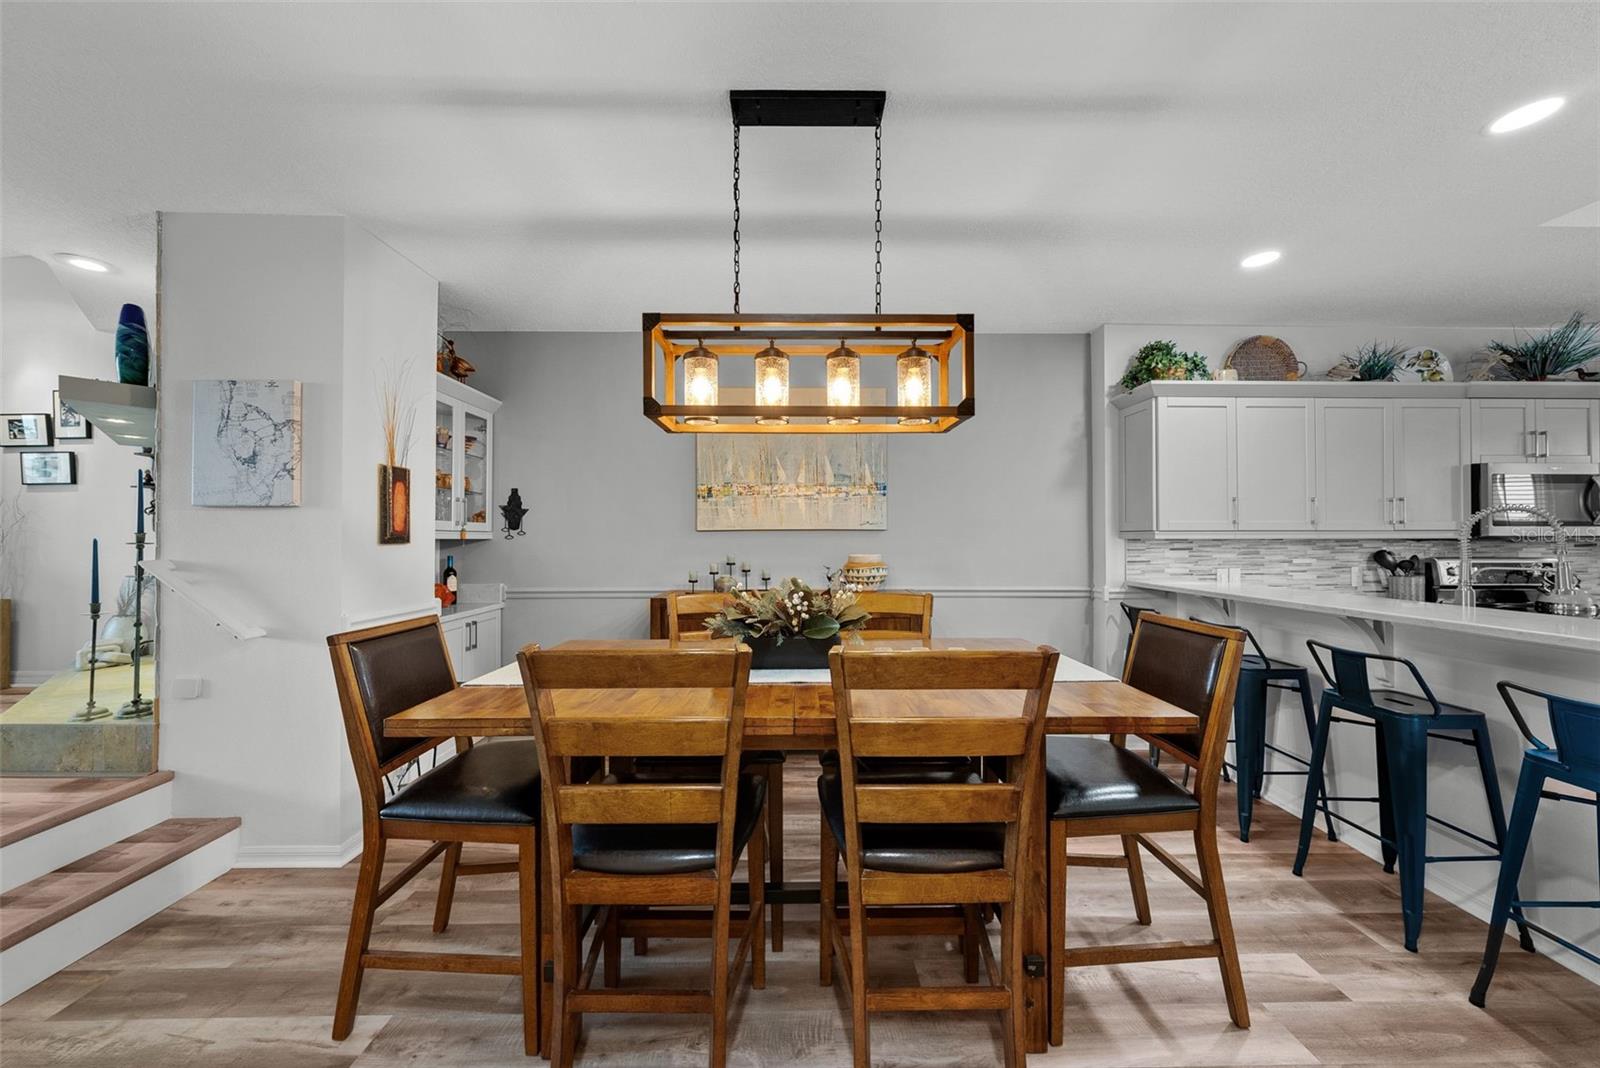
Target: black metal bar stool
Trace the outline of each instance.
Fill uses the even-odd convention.
[[[1315,735],[1315,714],[1312,701],[1309,671],[1306,667],[1269,657],[1249,629],[1190,617],[1194,621],[1217,627],[1233,627],[1243,632],[1249,651],[1243,656],[1234,707],[1235,763],[1224,763],[1224,781],[1230,767],[1238,773],[1237,803],[1240,840],[1248,842],[1255,800],[1261,796],[1265,775],[1310,776],[1311,763],[1308,759],[1266,741],[1266,723],[1270,690],[1297,690],[1309,739]],[[1301,769],[1267,769],[1267,752],[1275,753],[1300,765]],[[1333,820],[1327,808],[1324,787],[1321,805],[1329,841],[1337,841]]]
[[[1392,872],[1399,861],[1405,949],[1415,953],[1422,924],[1426,864],[1447,862],[1500,861],[1507,830],[1486,718],[1482,712],[1439,702],[1411,660],[1340,648],[1312,640],[1306,643],[1326,684],[1317,719],[1294,874],[1302,876],[1318,808],[1334,820],[1380,840],[1385,872]],[[1426,812],[1429,739],[1465,745],[1475,749],[1494,837],[1489,838]],[[1324,793],[1324,771],[1330,728],[1335,723],[1374,728],[1378,771],[1377,797],[1336,796]],[[1432,856],[1427,853],[1427,825],[1431,821],[1490,849],[1490,853]],[[1392,689],[1372,689],[1368,676],[1370,662],[1402,664],[1420,689],[1421,696]],[[1330,811],[1329,801],[1378,803],[1380,824],[1378,832]],[[1356,714],[1360,719],[1334,716],[1335,708]],[[1332,662],[1331,675],[1319,649],[1327,652]],[[1465,738],[1442,731],[1468,732]]]

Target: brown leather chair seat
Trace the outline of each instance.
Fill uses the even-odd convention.
[[[630,780],[641,782],[697,781],[715,782],[720,779],[722,759],[716,758],[646,756],[634,758]],[[741,753],[741,769],[749,769],[758,765],[783,764],[786,758],[781,750],[758,750]]]
[[[535,739],[517,738],[477,744],[443,762],[400,791],[379,809],[379,819],[491,824],[537,824],[540,809],[539,768]]]
[[[928,783],[957,784],[971,781],[969,777],[978,770],[977,762],[970,758],[920,757],[858,757],[857,762],[857,775],[860,782],[879,784],[905,784]],[[820,761],[825,772],[837,773],[839,757],[836,749],[821,753]]]
[[[635,875],[682,874],[714,870],[716,859],[716,824],[578,824],[572,826],[573,864],[575,869],[612,874]],[[739,779],[734,826],[734,859],[736,863],[762,817],[767,787],[764,776],[744,773]]]
[[[1100,738],[1057,736],[1046,740],[1046,810],[1053,819],[1083,818],[1199,810],[1198,800],[1142,757]]]
[[[1004,868],[1004,825],[972,824],[862,824],[861,829],[862,840],[861,863],[864,869],[913,874],[949,874]],[[818,791],[823,814],[829,830],[843,852],[845,841],[842,777],[826,770],[818,779]],[[975,771],[969,771],[959,782],[976,783],[980,780]]]

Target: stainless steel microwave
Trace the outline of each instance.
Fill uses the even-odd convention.
[[[1600,464],[1542,462],[1538,463],[1481,463],[1472,465],[1472,485],[1473,511],[1504,505],[1536,505],[1553,514],[1574,536],[1600,536]],[[1511,510],[1481,519],[1475,534],[1480,537],[1537,538],[1549,535],[1544,520],[1530,512]]]

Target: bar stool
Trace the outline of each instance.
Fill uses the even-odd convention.
[[[1249,651],[1242,658],[1239,682],[1234,703],[1235,763],[1223,765],[1224,782],[1230,766],[1237,772],[1240,784],[1237,799],[1240,841],[1248,842],[1255,800],[1261,796],[1264,777],[1268,775],[1310,776],[1310,760],[1267,742],[1265,728],[1268,706],[1268,690],[1297,690],[1309,739],[1315,733],[1315,716],[1308,668],[1269,657],[1248,628],[1233,627],[1243,632]],[[1269,751],[1293,761],[1307,770],[1284,769],[1266,770],[1266,755]],[[1324,787],[1323,806],[1327,834],[1330,841],[1338,840],[1327,806]],[[1191,617],[1192,621],[1216,627],[1234,626]]]
[[[1308,640],[1307,645],[1326,683],[1317,718],[1294,873],[1302,876],[1318,808],[1333,819],[1380,840],[1385,872],[1392,872],[1399,861],[1405,949],[1416,953],[1422,923],[1426,864],[1442,862],[1500,860],[1506,836],[1506,826],[1486,717],[1482,712],[1439,702],[1412,661],[1399,657],[1371,654]],[[1426,812],[1429,738],[1473,747],[1479,764],[1494,838],[1485,837]],[[1334,796],[1325,792],[1324,774],[1330,727],[1334,722],[1374,728],[1379,785],[1377,797]],[[1428,856],[1426,837],[1429,820],[1491,849],[1493,853]],[[1402,664],[1422,692],[1420,696],[1395,689],[1371,689],[1368,671],[1370,662]],[[1330,811],[1329,801],[1377,802],[1381,827],[1378,832]],[[1364,717],[1357,719],[1334,716],[1335,708]],[[1331,675],[1320,651],[1325,649],[1333,664]],[[1467,739],[1440,731],[1465,731],[1471,735]]]
[[[1528,846],[1531,830],[1541,799],[1576,802],[1596,808],[1597,831],[1600,835],[1600,800],[1544,790],[1547,778],[1600,794],[1600,706],[1502,681],[1497,688],[1530,747],[1525,751],[1507,837],[1483,961],[1469,1000],[1478,1007],[1484,1007],[1487,990],[1494,974],[1508,919],[1516,919],[1522,929],[1522,948],[1533,951],[1529,930],[1536,931],[1592,962],[1600,964],[1600,956],[1524,918],[1524,908],[1600,908],[1600,901],[1544,901],[1520,899],[1516,885]],[[1514,691],[1545,700],[1556,744],[1553,748],[1532,733],[1510,691]]]

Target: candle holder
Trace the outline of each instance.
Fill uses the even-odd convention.
[[[688,581],[691,595],[695,593],[698,581],[699,581],[696,575],[691,573],[688,577]]]
[[[768,591],[771,578],[770,572],[763,570],[760,576],[763,591]]]
[[[133,685],[132,698],[116,710],[115,719],[133,719],[153,716],[153,703],[141,695],[142,629],[142,600],[145,574],[143,566],[147,537],[145,527],[145,489],[150,488],[152,509],[154,505],[154,479],[150,472],[141,471],[137,477],[137,519],[133,545],[135,546],[133,635],[131,658]]]
[[[747,564],[741,565],[740,570],[743,576],[742,583],[743,587],[747,589],[749,588],[749,577],[751,573],[751,568]]]
[[[110,715],[110,711],[105,707],[97,704],[95,699],[96,677],[98,629],[98,624],[101,612],[101,601],[92,601],[88,603],[91,623],[91,634],[89,668],[89,690],[85,707],[73,714],[73,721],[86,722]]]

